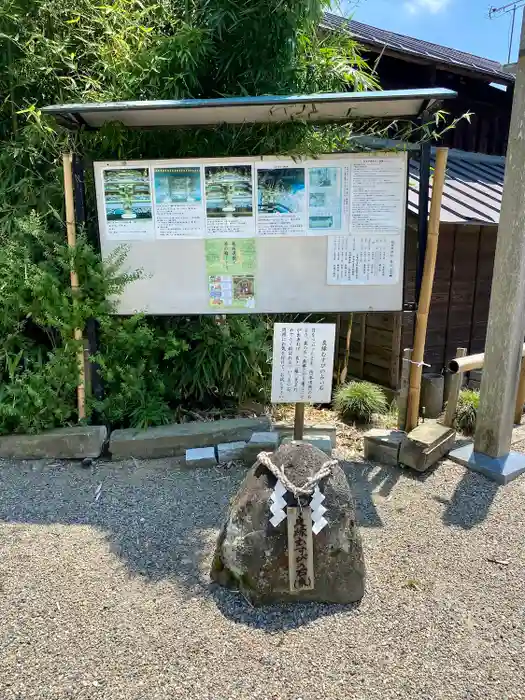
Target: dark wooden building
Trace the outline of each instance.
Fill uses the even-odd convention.
[[[504,167],[512,104],[514,77],[495,61],[373,27],[326,12],[322,26],[324,31],[335,30],[349,32],[364,48],[364,56],[376,69],[382,89],[395,89],[437,86],[455,90],[459,97],[446,103],[443,108],[454,118],[470,112],[472,116],[444,134],[440,144],[450,147],[442,209],[437,263],[428,326],[425,352],[426,372],[441,372],[455,355],[457,347],[465,347],[469,353],[483,352],[485,342],[493,265],[503,185]],[[412,347],[415,316],[414,312],[353,314],[349,333],[350,314],[339,316],[339,370],[346,365],[349,375],[365,378],[394,389],[398,386],[403,347]],[[409,195],[406,238],[405,275],[405,304],[416,302],[416,269],[418,257],[418,219],[419,163],[417,156],[410,160]]]
[[[445,107],[452,117],[458,117],[468,112],[472,113],[470,123],[464,120],[454,129],[443,135],[442,144],[456,149],[493,155],[505,155],[507,143],[515,77],[503,69],[498,62],[453,49],[370,26],[326,12],[321,27],[325,31],[334,30],[348,32],[364,47],[363,55],[370,65],[375,67],[382,89],[400,89],[426,87],[441,87],[455,90],[458,94],[457,99],[446,103]]]

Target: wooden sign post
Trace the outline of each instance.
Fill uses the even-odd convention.
[[[303,440],[304,430],[305,408],[305,403],[295,403],[294,429],[294,440]]]

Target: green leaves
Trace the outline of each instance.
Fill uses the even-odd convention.
[[[97,229],[93,182],[87,170],[88,221],[73,252],[65,243],[61,153],[70,150],[98,160],[207,157],[277,154],[296,156],[351,149],[355,131],[393,137],[391,125],[313,125],[300,123],[226,126],[214,129],[128,130],[114,123],[96,132],[69,133],[42,116],[40,109],[45,104],[246,95],[377,89],[377,79],[360,55],[358,45],[346,34],[319,35],[318,21],[329,4],[326,0],[117,0],[98,3],[84,0],[4,0],[0,4],[0,338],[0,432],[38,430],[76,420],[77,344],[72,339],[75,328],[83,328],[90,317],[100,320],[102,344],[97,358],[105,384],[105,399],[90,402],[111,425],[144,427],[190,415],[194,409],[221,409],[249,397],[264,400],[269,390],[271,319],[259,317],[146,319],[112,317],[112,298],[141,273],[122,273],[126,249],[119,249],[103,264],[86,239]],[[448,127],[442,114],[425,130],[424,138]],[[81,287],[74,297],[70,285],[70,269],[76,269]],[[405,125],[395,125],[395,135],[406,135]]]
[[[270,337],[269,326],[264,319],[232,317],[228,320],[203,317],[168,319],[135,316],[123,319],[111,318],[102,324],[100,353],[97,359],[106,388],[106,398],[93,406],[112,425],[142,427],[179,419],[194,409],[228,408],[247,398],[264,399],[269,387],[270,365]]]

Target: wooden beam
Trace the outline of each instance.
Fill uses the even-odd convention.
[[[394,314],[394,321],[392,334],[391,347],[392,352],[391,356],[390,371],[390,384],[393,389],[397,389],[400,377],[400,370],[399,366],[401,349],[402,327],[402,314],[400,312]]]
[[[361,334],[360,357],[360,377],[362,378],[364,374],[365,355],[366,339],[367,313],[366,312],[363,316],[361,328]]]
[[[409,347],[403,350],[403,359],[401,371],[400,389],[397,401],[398,413],[398,428],[401,430],[405,430],[408,399],[410,368],[410,362],[412,354],[412,351]]]
[[[452,427],[457,407],[459,395],[463,381],[463,372],[460,371],[452,375],[446,407],[445,417],[442,424],[447,427]],[[465,357],[468,349],[459,347],[456,351],[456,357],[458,358]]]

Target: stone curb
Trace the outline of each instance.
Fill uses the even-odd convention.
[[[91,426],[80,425],[76,426],[57,429],[36,434],[11,435],[0,437],[0,458],[25,459],[41,459],[45,458],[62,459],[74,459],[97,458],[101,455],[108,433],[106,426]]]
[[[188,449],[214,446],[222,443],[242,441],[248,441],[254,432],[270,430],[270,420],[266,417],[259,418],[222,419],[215,421],[197,421],[186,423],[161,426],[141,431],[130,429],[121,429],[113,431],[110,438],[109,450],[114,459],[131,457],[142,458],[154,458],[184,456]]]

